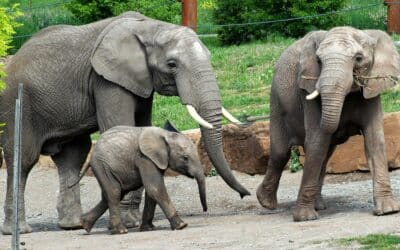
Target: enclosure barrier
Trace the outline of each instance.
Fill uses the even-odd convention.
[[[13,170],[13,224],[12,243],[11,248],[15,250],[20,248],[19,247],[20,242],[19,237],[19,197],[20,188],[19,185],[20,181],[21,161],[21,142],[22,120],[22,109],[23,89],[23,85],[21,82],[18,86],[18,96],[16,100],[15,109],[15,117],[14,140],[14,147]]]

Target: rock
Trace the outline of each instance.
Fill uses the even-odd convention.
[[[265,173],[268,160],[269,144],[269,135],[268,122],[257,122],[246,128],[242,128],[232,124],[223,126],[223,137],[224,153],[229,164],[232,169],[238,171],[252,175]],[[209,173],[212,168],[212,165],[202,143],[201,136],[199,129],[184,133],[198,146],[199,156],[202,163],[205,167],[205,173]]]
[[[223,136],[224,152],[228,162],[233,170],[245,173],[252,175],[257,174],[264,174],[269,157],[269,122],[257,122],[246,128],[242,128],[235,125],[229,125],[223,126]],[[369,171],[364,152],[364,142],[362,136],[352,136],[346,143],[339,145],[328,163],[327,170],[328,173],[344,173],[356,171]],[[385,115],[384,122],[385,138],[388,161],[389,168],[400,168],[400,112]],[[201,134],[199,129],[182,132],[194,142],[198,149],[199,156],[204,168],[205,175],[212,170],[212,165],[205,150],[201,138]],[[53,167],[55,166],[50,157],[45,156],[41,156],[37,165],[44,167]],[[172,176],[178,173],[168,170],[166,174]],[[300,161],[304,161],[304,153],[301,153]],[[90,169],[87,174],[92,175]]]
[[[359,135],[350,138],[346,143],[339,145],[330,160],[327,166],[327,173],[345,173],[358,170],[363,171],[369,171],[369,169],[364,151],[364,141],[363,136]],[[384,128],[386,148],[388,163],[388,167],[391,169],[400,168],[400,111],[395,113],[389,113],[384,116]]]

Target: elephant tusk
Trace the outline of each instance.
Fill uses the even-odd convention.
[[[189,113],[195,121],[199,123],[202,126],[209,129],[213,129],[214,128],[212,124],[211,124],[206,121],[199,115],[194,107],[190,105],[186,105],[186,107]]]
[[[222,108],[222,113],[225,118],[231,122],[238,125],[242,125],[244,124],[237,119],[231,114],[223,107]]]
[[[319,96],[319,94],[318,90],[314,90],[311,94],[307,95],[306,98],[308,100],[312,100]]]

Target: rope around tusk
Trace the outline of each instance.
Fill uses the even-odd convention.
[[[186,107],[189,113],[194,120],[202,126],[209,129],[213,129],[214,128],[213,125],[204,120],[197,112],[195,108],[191,105],[186,105]]]
[[[222,113],[225,118],[231,122],[238,125],[242,125],[244,124],[237,119],[231,114],[223,107],[222,108]]]
[[[319,94],[318,90],[313,90],[315,91],[310,94],[306,96],[307,101],[308,100],[312,100],[319,96]]]

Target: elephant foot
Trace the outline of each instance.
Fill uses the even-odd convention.
[[[20,221],[19,224],[19,229],[21,234],[25,234],[30,233],[32,232],[32,228],[25,222],[27,221]],[[2,232],[3,235],[11,235],[13,231],[13,227],[11,222],[9,221],[5,221],[3,225]]]
[[[112,233],[110,234],[124,234],[128,233],[128,230],[124,224],[120,223],[115,226],[111,226],[110,232]]]
[[[382,215],[394,213],[400,211],[400,203],[391,196],[386,196],[388,197],[381,197],[375,198],[375,203],[374,214],[379,216]]]
[[[67,216],[59,220],[58,225],[61,229],[68,230],[72,230],[83,229],[82,223],[80,218],[79,216],[75,216],[71,217]]]
[[[140,227],[139,231],[140,230],[142,232],[149,231],[153,231],[155,227],[152,223],[147,223],[145,224],[141,224]]]
[[[315,207],[308,207],[296,206],[296,207],[293,213],[293,217],[294,221],[298,222],[303,221],[314,220],[318,219],[318,214],[314,208]]]
[[[86,214],[81,216],[81,224],[83,229],[85,229],[87,233],[90,233],[91,229],[93,228],[94,222],[93,220],[89,218],[90,216]]]
[[[315,210],[324,210],[328,207],[327,206],[322,196],[323,195],[319,195],[316,199],[315,204]]]
[[[258,200],[260,204],[264,207],[268,209],[273,210],[277,208],[277,197],[276,192],[267,191],[263,186],[262,184],[257,188],[256,195]]]
[[[137,209],[131,208],[125,209],[121,208],[121,216],[123,224],[128,228],[133,228],[139,226],[140,216],[140,212],[138,208]]]
[[[169,218],[170,222],[171,228],[173,230],[180,230],[186,227],[187,227],[188,224],[183,221],[178,215],[173,216],[170,220]]]

